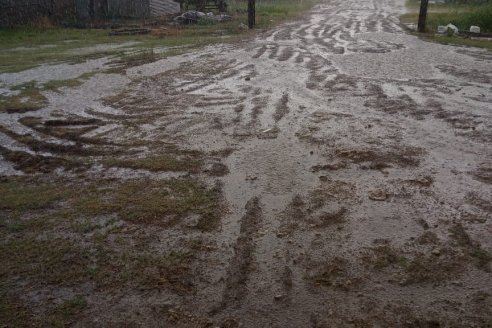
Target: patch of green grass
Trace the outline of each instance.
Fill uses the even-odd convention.
[[[80,166],[80,162],[75,162],[59,157],[45,156],[32,154],[22,151],[13,151],[1,146],[0,147],[0,154],[8,161],[13,163],[15,169],[20,170],[26,173],[47,173],[59,168],[73,169]]]
[[[17,235],[25,234],[31,232],[38,232],[49,227],[51,224],[49,221],[49,217],[45,215],[39,215],[29,218],[22,218],[21,216],[22,212],[14,211],[16,212],[9,212],[5,215],[0,215],[0,236],[4,237],[3,236],[11,234],[19,234]]]
[[[77,54],[76,49],[92,46],[98,44],[108,44],[125,42],[125,39],[116,40],[110,37],[107,30],[87,29],[71,29],[58,27],[50,28],[19,27],[14,29],[0,29],[0,72],[16,72],[31,68],[46,63],[74,62],[92,58],[101,57],[115,52],[113,51],[99,51],[88,54]]]
[[[117,167],[148,170],[154,172],[165,171],[198,173],[203,162],[196,156],[191,156],[187,155],[181,156],[175,153],[166,154],[136,159],[120,160],[122,159],[110,159],[105,161],[104,164],[109,167]]]
[[[58,27],[41,29],[29,27],[10,29],[0,29],[0,72],[17,72],[43,64],[66,62],[73,63],[82,62],[88,59],[109,56],[121,57],[121,61],[137,63],[143,60],[159,59],[163,56],[169,56],[203,46],[216,43],[230,42],[254,36],[256,32],[239,28],[240,23],[247,23],[246,9],[248,4],[244,1],[230,1],[230,12],[233,17],[232,21],[220,23],[195,24],[176,28],[170,27],[145,35],[123,36],[110,36],[107,30],[62,28]],[[288,19],[299,17],[319,1],[315,0],[264,0],[257,2],[257,31],[271,27]],[[91,52],[77,51],[82,48],[103,44],[109,45],[122,44],[128,42],[138,42],[138,44],[114,49],[96,49]],[[148,55],[154,48],[170,48],[161,55]],[[130,49],[135,50],[141,50],[140,58],[130,55],[125,51]]]
[[[78,232],[83,233],[89,233],[95,230],[102,228],[102,226],[98,224],[96,224],[89,222],[85,221],[87,222],[82,222],[75,226],[75,230]]]
[[[311,279],[315,284],[330,287],[336,287],[344,289],[343,286],[344,285],[343,281],[348,279],[348,273],[347,268],[348,264],[347,260],[342,258],[336,257],[323,264],[311,278]]]
[[[97,185],[79,186],[79,192],[75,193],[69,186],[53,184],[36,184],[14,179],[0,183],[0,210],[4,210],[18,215],[31,211],[51,208],[57,201],[65,200],[70,204],[68,209],[57,209],[66,212],[66,216],[73,217],[88,218],[103,215],[117,214],[120,218],[129,222],[165,226],[172,226],[187,215],[195,214],[201,216],[195,228],[205,231],[210,231],[216,229],[220,222],[220,205],[219,192],[208,188],[198,181],[190,178],[157,181],[149,180],[142,180],[132,181],[101,187]],[[23,223],[15,221],[9,221],[10,231],[23,230]],[[82,230],[93,230],[93,226],[81,227]]]
[[[0,210],[19,211],[36,210],[46,208],[56,202],[65,198],[69,195],[67,188],[61,188],[53,184],[29,184],[20,179],[12,179],[0,182]]]
[[[134,274],[137,278],[140,286],[155,288],[161,286],[171,286],[173,290],[182,291],[189,290],[192,286],[183,278],[189,273],[192,256],[190,253],[176,252],[172,252],[163,256],[147,255],[141,255],[134,258],[133,263]]]
[[[301,17],[305,12],[313,7],[313,6],[320,1],[312,0],[264,0],[256,2],[256,18],[257,28],[263,29],[268,28],[287,20]],[[229,2],[230,11],[234,13],[235,12],[240,14],[243,23],[247,24],[247,17],[246,13],[247,5],[247,1],[233,0]]]
[[[59,92],[60,87],[61,88],[74,88],[79,86],[82,85],[83,81],[79,79],[71,79],[67,80],[52,80],[43,84],[43,89],[55,92]]]
[[[37,320],[34,319],[32,313],[27,306],[22,305],[22,304],[8,295],[7,291],[6,293],[7,288],[3,288],[0,292],[0,327],[37,327],[38,325]]]
[[[158,239],[162,226],[151,229],[118,221],[117,229],[108,229],[101,233],[87,234],[101,227],[107,227],[116,221],[115,217],[100,219],[101,213],[115,214],[131,222],[169,225],[172,221],[190,214],[198,214],[201,218],[196,228],[207,232],[218,227],[220,206],[217,191],[209,189],[194,179],[177,179],[161,181],[142,180],[125,182],[101,181],[77,185],[77,192],[72,192],[71,186],[58,181],[48,184],[36,183],[30,178],[11,178],[0,181],[0,219],[6,218],[12,223],[10,211],[22,212],[27,222],[38,222],[26,228],[6,228],[5,222],[0,222],[0,325],[19,327],[29,326],[44,327],[67,327],[80,318],[91,305],[80,295],[55,306],[52,297],[41,300],[41,311],[32,311],[32,305],[19,296],[28,291],[42,291],[53,297],[57,288],[66,287],[77,291],[88,283],[105,296],[116,291],[123,293],[138,290],[156,290],[165,289],[173,293],[190,295],[196,287],[192,268],[198,252],[209,250],[197,241],[189,244],[179,242],[167,250]],[[37,224],[48,220],[49,224]],[[53,205],[63,200],[58,207]]]
[[[0,95],[0,112],[13,113],[22,113],[30,111],[35,111],[40,109],[47,105],[47,101],[46,97],[42,94],[40,89],[33,82],[21,85],[14,88],[11,90],[18,91],[18,93],[14,95],[4,96],[6,95]]]
[[[489,265],[492,260],[492,257],[488,251],[482,248],[480,244],[472,239],[461,224],[456,224],[449,229],[451,236],[456,242],[465,252],[468,256],[472,258],[475,265],[480,269],[489,270]]]
[[[447,278],[455,276],[458,272],[464,268],[463,264],[460,257],[453,253],[449,254],[445,254],[442,256],[429,255],[418,253],[412,258],[400,263],[404,273],[403,278],[404,278],[403,283],[407,285],[416,283],[431,282],[437,283],[442,281]]]
[[[117,251],[104,244],[98,244],[96,253],[93,256],[94,262],[87,267],[85,279],[89,279],[94,282],[99,290],[111,290],[115,288],[122,289],[128,288],[149,289],[168,289],[180,293],[188,292],[193,289],[193,285],[188,278],[191,273],[191,264],[194,259],[194,255],[190,252],[184,251],[173,251],[165,253],[156,253],[140,252],[127,250],[128,245],[120,246],[124,249]]]
[[[427,30],[432,33],[436,32],[439,25],[447,25],[450,23],[457,26],[460,31],[468,31],[472,25],[479,26],[482,32],[492,32],[492,2],[469,2],[463,3],[432,4],[428,6],[427,14]],[[410,0],[406,3],[410,13],[401,16],[402,21],[410,23],[417,23],[419,15],[420,2],[415,0]]]
[[[57,144],[37,139],[32,134],[19,134],[7,128],[0,126],[0,131],[15,140],[27,146],[34,151],[41,151],[65,155],[83,155],[96,154],[99,152],[94,149],[86,149],[79,143],[72,145]],[[88,141],[81,138],[77,139],[75,134],[69,135],[61,133],[60,135],[54,135],[57,137],[63,137],[67,136],[74,141]],[[35,120],[24,119],[23,122],[30,124],[33,129],[36,129],[36,126],[32,124]],[[44,129],[39,129],[41,133],[45,133],[49,134],[52,126]]]
[[[478,47],[492,50],[492,41],[466,38],[455,36],[450,37],[446,36],[434,35],[439,25],[445,26],[450,23],[455,24],[461,31],[468,31],[471,25],[479,26],[482,32],[492,32],[492,3],[485,1],[475,1],[459,2],[452,3],[429,5],[426,25],[427,35],[419,35],[426,40],[451,45],[456,45]],[[403,23],[412,23],[417,24],[419,15],[419,1],[415,0],[408,0],[406,4],[410,12],[399,17]]]
[[[186,293],[194,289],[194,285],[191,276],[191,265],[195,258],[194,253],[184,250],[178,250],[167,252],[143,252],[134,250],[133,241],[128,241],[116,249],[110,244],[103,242],[92,241],[91,249],[85,249],[70,241],[52,237],[48,240],[41,240],[28,236],[24,236],[16,239],[4,240],[0,243],[0,260],[2,264],[0,271],[0,279],[6,286],[19,279],[30,288],[43,288],[43,286],[54,286],[58,288],[62,286],[78,286],[90,281],[100,291],[110,291],[116,289],[168,289],[178,293]],[[67,301],[39,316],[35,316],[26,309],[21,302],[14,302],[5,291],[0,294],[0,323],[4,323],[2,318],[9,318],[11,322],[24,322],[25,317],[32,317],[38,322],[42,322],[46,324],[40,326],[64,327],[79,315],[87,306],[87,302],[83,297],[79,296]]]
[[[491,261],[492,261],[492,257],[490,253],[486,250],[480,247],[475,247],[471,249],[470,250],[468,254],[474,259],[477,266],[477,267],[488,270],[488,266]]]
[[[349,262],[345,259],[339,257],[335,257],[322,263],[310,274],[306,277],[310,282],[317,286],[322,286],[334,288],[345,291],[349,291],[359,284],[360,279],[351,275],[349,268]]]
[[[418,252],[411,255],[404,256],[401,251],[389,245],[382,245],[371,249],[372,253],[364,256],[363,260],[377,270],[383,270],[389,268],[398,273],[399,278],[401,279],[400,283],[406,285],[411,284],[431,282],[436,283],[440,282],[454,275],[464,268],[464,259],[451,250],[447,249],[442,249],[442,254],[438,256],[433,254],[426,254]]]
[[[109,227],[114,224],[117,220],[114,218],[110,218],[107,220],[102,220],[99,218],[85,218],[81,219],[75,220],[71,225],[74,232],[84,234],[90,233],[97,230],[102,229]],[[65,216],[69,218],[74,217],[73,213],[65,212]],[[107,231],[112,231],[115,229],[110,229]]]
[[[388,245],[383,245],[371,249],[373,254],[366,257],[366,261],[372,264],[375,269],[380,270],[393,265],[396,265],[407,262],[407,259],[401,255],[399,251],[392,247]]]
[[[66,327],[87,307],[87,303],[86,299],[82,296],[78,295],[71,299],[66,301],[52,309],[51,309],[47,315],[46,323],[53,327]]]
[[[172,226],[185,216],[191,214],[198,214],[201,218],[197,227],[202,230],[212,230],[218,227],[220,219],[219,214],[220,209],[218,196],[215,191],[210,190],[194,179],[173,179],[158,181],[143,180],[127,182],[113,186],[100,188],[92,187],[74,201],[74,212],[82,216],[93,216],[109,214],[117,214],[120,218],[129,222],[165,226]]]
[[[475,47],[487,49],[492,51],[492,41],[488,40],[484,40],[465,38],[460,37],[456,36],[450,36],[430,35],[426,35],[421,37],[425,40],[431,41],[443,44],[450,45],[462,46]]]
[[[0,269],[0,278],[16,276],[27,280],[31,283],[38,283],[63,285],[70,284],[85,278],[88,265],[90,264],[88,256],[84,250],[68,241],[60,239],[40,240],[30,236],[23,236],[19,238],[5,240],[0,243],[0,261],[2,265]]]
[[[40,226],[35,230],[27,231],[15,236],[9,233],[3,234],[0,244],[0,278],[2,282],[9,283],[10,279],[21,280],[31,286],[49,285],[58,286],[72,286],[89,281],[94,282],[99,289],[121,288],[131,286],[139,288],[170,288],[174,290],[184,291],[191,288],[185,277],[189,272],[190,264],[194,257],[193,252],[185,249],[177,249],[170,252],[149,252],[145,246],[141,249],[135,247],[143,241],[126,235],[118,241],[119,232],[112,232],[115,245],[107,241],[105,235],[95,235],[84,240],[89,241],[89,247],[81,245],[76,241],[69,238],[54,237],[50,227]],[[71,222],[78,213],[60,212],[51,214],[51,218],[57,222],[57,229],[63,229],[70,226]],[[69,309],[76,303],[60,309],[64,311]],[[77,235],[85,232],[76,230]]]
[[[153,48],[149,48],[151,49],[146,49],[137,51],[130,54],[123,54],[116,60],[112,63],[121,66],[124,68],[126,68],[143,65],[149,63],[156,61],[164,56],[155,53]]]

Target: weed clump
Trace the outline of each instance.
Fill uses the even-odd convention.
[[[117,167],[148,170],[154,172],[165,171],[198,173],[203,162],[195,156],[188,155],[180,156],[176,154],[169,153],[161,155],[135,159],[129,159],[125,160],[121,159],[109,159],[104,162],[105,166],[112,167]]]
[[[22,113],[39,110],[47,105],[47,99],[41,92],[34,82],[21,85],[12,89],[18,92],[17,94],[8,96],[0,95],[0,112],[9,113]]]
[[[490,269],[489,265],[492,260],[492,257],[488,251],[482,248],[480,244],[472,239],[461,224],[458,223],[449,229],[451,236],[460,247],[464,250],[465,254],[472,258],[475,265],[479,268],[484,270],[489,271]]]
[[[174,179],[158,181],[143,180],[126,182],[118,185],[100,188],[92,186],[85,194],[74,201],[74,210],[81,216],[93,216],[111,214],[116,214],[122,219],[129,222],[140,224],[149,224],[166,227],[171,227],[178,223],[180,219],[190,214],[197,214],[201,216],[197,226],[200,230],[209,231],[217,228],[220,220],[219,214],[220,210],[218,193],[207,188],[193,179],[186,179]]]
[[[339,257],[335,257],[325,262],[315,269],[312,273],[308,275],[308,279],[312,281],[316,285],[328,287],[332,287],[338,289],[346,291],[350,290],[352,286],[356,283],[358,279],[354,279],[351,275],[349,271],[349,262],[345,259]]]

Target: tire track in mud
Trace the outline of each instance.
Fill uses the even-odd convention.
[[[248,291],[247,285],[249,274],[253,267],[256,245],[255,239],[262,222],[262,211],[259,197],[254,197],[248,201],[245,207],[246,212],[240,220],[240,228],[239,235],[234,246],[234,254],[229,263],[222,300],[217,310],[218,311],[226,309],[228,307],[237,307],[240,305]]]
[[[339,3],[325,4],[320,8],[320,13],[311,17],[309,25],[304,22],[290,24],[265,35],[265,39],[273,50],[268,58],[272,59],[277,58],[277,53],[282,45],[297,40],[296,44],[301,44],[305,47],[318,46],[323,53],[342,55],[346,53],[385,53],[403,49],[404,45],[386,41],[362,40],[357,34],[368,32],[375,33],[381,32],[392,33],[403,33],[397,18],[377,9],[372,9],[378,7],[375,0],[371,9],[354,1],[349,1],[350,10],[339,9]],[[262,46],[253,58],[259,58],[267,50],[267,46]],[[285,60],[286,55],[281,55],[279,60]]]

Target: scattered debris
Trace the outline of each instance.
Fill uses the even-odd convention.
[[[458,28],[454,25],[452,24],[448,24],[446,27],[446,33],[449,35],[457,35],[459,32]]]
[[[275,127],[264,129],[266,130],[260,131],[257,135],[257,137],[260,139],[273,139],[277,138],[278,134],[280,131],[280,129],[279,128],[275,126]]]
[[[447,30],[446,26],[444,26],[440,25],[439,27],[438,25],[437,33],[441,34],[445,34]]]
[[[275,295],[274,299],[277,301],[281,300],[283,297],[283,295],[281,294],[277,294],[279,295]]]
[[[408,180],[408,182],[416,185],[424,187],[428,187],[432,185],[434,181],[434,180],[432,177],[428,176],[419,176],[421,177],[416,177],[418,178]]]
[[[443,26],[442,25],[438,26],[437,33],[441,34],[456,35],[460,32],[459,31],[458,28],[454,25],[450,23],[449,25]]]
[[[202,12],[198,11],[188,11],[174,18],[174,22],[180,24],[180,25],[195,24],[200,20],[204,21],[219,22],[223,22],[232,20],[232,16],[224,14],[216,15],[210,12],[206,14]]]

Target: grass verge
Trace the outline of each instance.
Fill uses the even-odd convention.
[[[461,4],[457,3],[435,4],[430,4],[428,8],[427,25],[427,30],[431,32],[437,31],[437,26],[442,25],[446,25],[450,23],[457,26],[461,30],[468,31],[471,25],[479,26],[482,32],[492,32],[492,2],[484,2],[482,3],[471,3]],[[403,21],[417,23],[419,14],[419,0],[407,0],[407,7],[410,12],[402,16]]]
[[[40,182],[33,178],[11,177],[0,180],[0,280],[0,326],[15,327],[65,327],[85,315],[85,311],[94,306],[84,296],[100,293],[107,294],[121,293],[126,295],[144,290],[164,290],[177,294],[193,293],[195,286],[191,270],[200,253],[209,250],[200,246],[201,240],[189,239],[186,233],[171,245],[165,246],[160,238],[165,230],[186,216],[198,217],[195,227],[188,225],[182,229],[195,228],[205,232],[218,228],[220,207],[218,192],[208,188],[198,181],[187,178],[155,181],[137,180],[124,182],[102,181],[74,185],[61,182]],[[25,297],[26,291],[40,296],[35,298]],[[59,293],[60,289],[74,291],[68,294]]]
[[[55,27],[40,29],[30,28],[0,29],[0,72],[17,72],[43,64],[64,62],[73,63],[81,62],[88,59],[114,55],[118,57],[123,61],[141,61],[143,56],[145,60],[159,58],[172,55],[180,48],[192,48],[217,43],[230,42],[254,36],[254,32],[241,28],[239,24],[247,22],[246,1],[235,0],[230,2],[230,13],[233,17],[232,21],[222,23],[189,25],[180,27],[167,26],[154,30],[151,34],[132,36],[110,36],[108,30],[96,29],[76,29]],[[262,30],[273,26],[288,19],[296,18],[315,4],[317,0],[265,0],[257,3],[257,30]],[[167,49],[162,54],[156,55],[153,51],[154,47]],[[107,47],[95,47],[91,52],[81,48],[93,47],[97,45],[106,45]],[[128,55],[136,50],[141,50],[135,55]]]
[[[492,41],[484,39],[475,39],[452,36],[446,36],[434,35],[440,25],[444,26],[450,23],[458,27],[460,31],[468,31],[472,25],[481,27],[481,32],[492,33],[492,2],[485,2],[476,2],[458,3],[434,4],[429,4],[426,28],[428,33],[422,36],[425,40],[451,45],[456,45],[476,47],[492,50]],[[406,23],[417,24],[419,15],[419,0],[408,0],[406,4],[409,12],[400,17],[401,23]]]

